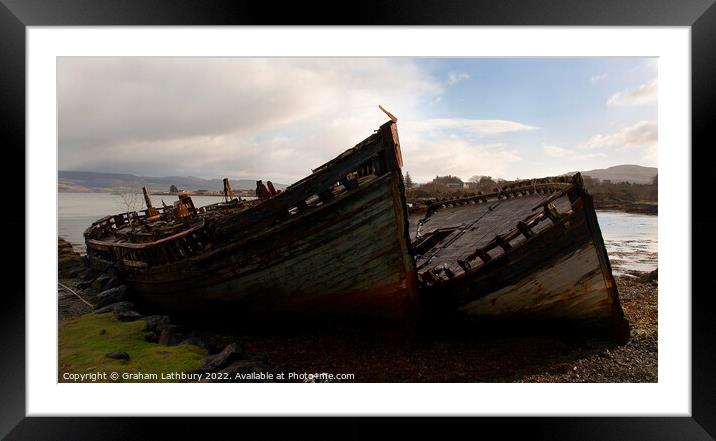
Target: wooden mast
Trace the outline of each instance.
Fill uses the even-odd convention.
[[[229,202],[231,200],[232,194],[232,190],[230,184],[229,178],[224,178],[223,181],[223,189],[225,200],[225,202]]]
[[[149,192],[147,186],[143,186],[142,190],[143,192],[144,199],[147,207],[147,213],[149,217],[155,216],[159,214],[157,210],[153,207]]]

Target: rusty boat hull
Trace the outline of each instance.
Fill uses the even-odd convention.
[[[429,213],[414,213],[411,217],[412,233],[418,236],[414,241],[422,305],[426,315],[439,322],[472,321],[476,323],[526,326],[539,325],[567,326],[607,335],[616,340],[625,341],[629,336],[629,327],[622,310],[617,289],[591,197],[583,187],[581,175],[572,177],[548,178],[515,184],[508,188],[486,195],[433,202]]]
[[[223,215],[219,210],[196,214],[196,225],[185,230],[181,238],[165,238],[145,244],[123,243],[94,237],[92,227],[86,234],[88,256],[98,269],[114,265],[114,270],[131,289],[137,301],[148,308],[194,317],[228,318],[233,323],[258,323],[268,321],[356,323],[409,327],[417,320],[417,279],[409,245],[407,214],[396,125],[389,121],[373,135],[282,192],[245,209]]]

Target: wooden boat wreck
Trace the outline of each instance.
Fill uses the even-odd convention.
[[[138,213],[125,213],[100,219],[85,231],[88,260],[96,267],[105,270],[110,267],[128,284],[140,302],[147,306],[179,314],[226,313],[237,320],[262,320],[266,318],[360,320],[373,324],[386,322],[412,326],[417,316],[417,280],[409,241],[406,202],[401,171],[402,161],[396,123],[392,119],[362,142],[314,170],[312,174],[280,192],[272,192],[259,181],[256,201],[241,201],[230,197],[230,188],[225,188],[227,202],[196,209],[187,195],[173,205],[154,209],[145,193],[148,209]]]
[[[512,183],[491,193],[465,197],[417,202],[411,207],[410,224],[413,249],[421,294],[421,304],[426,316],[453,321],[459,318],[492,323],[525,324],[549,323],[562,325],[566,323],[608,334],[615,339],[623,341],[629,337],[629,326],[624,317],[611,267],[598,224],[592,198],[584,188],[581,174],[577,175],[538,179]]]
[[[257,182],[257,201],[235,200],[225,179],[225,202],[201,208],[194,207],[190,197],[182,195],[172,206],[154,208],[145,189],[146,210],[105,217],[93,223],[85,232],[88,260],[99,270],[111,269],[130,286],[140,303],[171,313],[211,316],[221,313],[236,321],[261,321],[268,317],[295,320],[400,324],[402,328],[413,328],[419,315],[450,319],[454,316],[568,320],[623,336],[628,331],[590,196],[584,190],[580,176],[526,181],[491,193],[449,200],[425,201],[408,210],[401,171],[402,161],[395,117],[372,135],[281,192]]]

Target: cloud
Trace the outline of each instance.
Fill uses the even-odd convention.
[[[594,135],[585,142],[577,145],[573,148],[567,148],[556,145],[542,145],[543,154],[548,157],[572,160],[581,160],[607,157],[616,153],[628,150],[636,151],[644,162],[650,164],[656,164],[658,145],[658,127],[655,121],[640,121],[634,125],[625,127],[613,133]]]
[[[643,147],[656,146],[658,142],[658,126],[656,122],[652,121],[641,121],[631,126],[622,128],[616,132],[604,135],[600,134],[595,135],[586,142],[578,146],[583,149],[594,149],[608,147]]]
[[[588,153],[580,152],[570,149],[563,148],[555,145],[547,145],[543,147],[543,151],[546,156],[551,157],[559,158],[580,159],[591,159],[601,157],[606,157],[607,155],[603,153]]]
[[[420,119],[422,104],[438,97],[444,86],[411,61],[403,59],[358,59],[164,58],[115,57],[111,58],[59,58],[58,63],[59,169],[129,172],[155,176],[184,174],[206,177],[264,178],[288,184],[310,173],[310,169],[334,157],[371,134],[387,118],[376,107],[381,103],[400,119]]]
[[[462,81],[470,78],[470,75],[466,73],[461,73],[451,72],[448,74],[447,83],[450,87],[451,86],[458,83]]]
[[[657,164],[658,142],[658,124],[654,121],[641,121],[631,126],[625,127],[615,132],[604,135],[600,134],[594,135],[587,141],[579,145],[578,148],[583,150],[596,149],[610,149],[614,152],[622,152],[628,150],[635,150],[639,152],[642,161],[647,164]]]
[[[398,117],[401,142],[407,171],[417,180],[429,180],[436,174],[506,174],[508,165],[520,160],[519,155],[494,138],[486,142],[482,138],[537,128],[520,122],[504,120],[455,118],[429,118],[424,114],[427,104],[439,100],[446,85],[406,59],[347,59],[175,58],[60,58],[58,63],[59,131],[59,169],[125,172],[152,176],[183,175],[267,179],[281,183],[291,183],[309,174],[311,169],[331,159],[371,134],[387,117],[376,108],[380,103]],[[454,74],[454,82],[466,79],[465,74]]]
[[[618,92],[612,95],[607,101],[607,105],[612,107],[635,106],[656,102],[658,95],[658,87],[657,80],[652,81],[642,85],[635,89]]]
[[[608,74],[607,73],[603,73],[591,77],[591,83],[594,84],[595,84],[607,78],[608,76]]]
[[[520,155],[501,143],[484,144],[476,143],[457,137],[425,137],[415,132],[409,131],[401,131],[401,146],[405,163],[403,170],[409,172],[416,182],[428,182],[438,175],[455,175],[466,179],[474,175],[503,176],[507,174],[511,165],[522,160]]]
[[[543,147],[544,154],[550,157],[562,157],[568,154],[573,154],[573,152],[555,145],[548,145]]]
[[[433,118],[411,123],[413,130],[426,131],[434,131],[447,129],[450,130],[460,130],[475,134],[480,134],[485,135],[530,130],[536,130],[536,127],[513,121],[505,120],[492,120],[476,119],[454,118]]]

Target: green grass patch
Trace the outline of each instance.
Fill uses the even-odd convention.
[[[61,323],[59,329],[59,382],[70,382],[64,378],[62,374],[106,373],[108,378],[102,382],[116,382],[108,377],[113,371],[119,374],[118,382],[170,382],[173,380],[161,379],[162,375],[177,372],[190,372],[203,367],[202,358],[207,354],[205,350],[197,346],[184,344],[176,346],[165,346],[150,342],[145,339],[148,333],[144,331],[145,321],[123,322],[114,319],[112,313],[88,314],[73,320]],[[159,379],[122,379],[122,373],[158,374]],[[130,357],[129,361],[111,359],[105,356],[110,352],[126,352]]]

